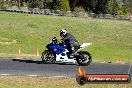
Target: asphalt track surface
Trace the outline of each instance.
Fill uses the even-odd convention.
[[[8,75],[25,76],[49,76],[47,77],[52,76],[76,76],[76,71],[77,73],[78,66],[77,66],[74,64],[43,64],[41,61],[37,60],[18,59],[0,59],[0,75]],[[86,71],[87,74],[128,74],[128,72],[131,76],[132,74],[132,68],[131,64],[124,64],[108,63],[94,63],[96,62],[92,63],[88,66],[83,66],[83,67]]]

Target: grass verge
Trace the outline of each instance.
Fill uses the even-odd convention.
[[[76,82],[75,78],[67,77],[58,78],[54,78],[38,77],[30,77],[14,76],[0,76],[0,88],[132,88],[132,83],[126,84],[86,84],[82,86],[78,85]]]

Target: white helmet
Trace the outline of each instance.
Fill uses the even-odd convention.
[[[69,32],[65,29],[61,29],[60,32],[60,36],[63,37]]]

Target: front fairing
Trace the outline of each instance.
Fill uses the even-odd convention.
[[[54,53],[59,55],[60,54],[64,52],[65,52],[65,48],[64,48],[61,46],[57,44],[52,44],[54,45],[49,45],[48,48],[50,50],[54,52]]]

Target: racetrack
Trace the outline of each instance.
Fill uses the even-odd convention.
[[[25,76],[76,76],[76,73],[78,66],[77,66],[73,64],[44,64],[40,61],[35,60],[19,59],[0,59],[0,75],[8,75]],[[83,66],[83,67],[86,71],[86,73],[93,74],[98,74],[96,73],[103,74],[127,74],[129,72],[131,76],[132,74],[132,68],[130,64],[124,64],[108,63],[94,63],[96,62],[92,63],[88,66]]]

